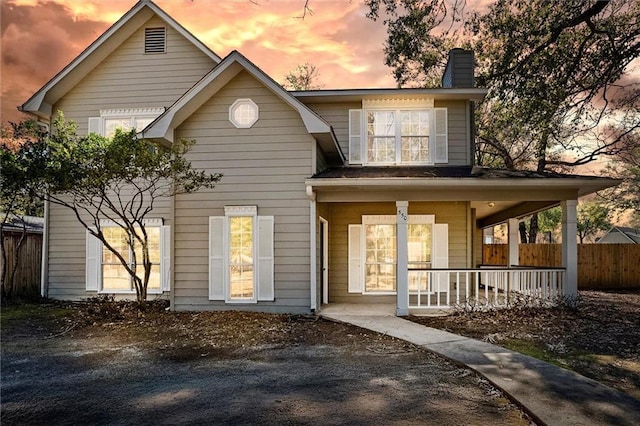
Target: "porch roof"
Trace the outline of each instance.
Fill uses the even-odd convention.
[[[620,184],[621,180],[604,177],[564,174],[552,172],[540,172],[524,170],[508,170],[469,166],[417,166],[355,167],[350,166],[330,168],[306,179],[306,184],[319,189],[358,187],[360,189],[371,187],[378,191],[381,187],[392,187],[396,189],[402,186],[415,189],[435,187],[440,188],[475,189],[482,188],[491,189],[507,188],[514,190],[529,188],[542,187],[549,189],[570,189],[575,190],[577,196],[582,196]]]
[[[354,202],[407,200],[412,201],[469,201],[476,210],[478,219],[483,219],[483,226],[498,223],[509,217],[518,217],[558,205],[560,201],[573,199],[620,184],[620,180],[602,177],[519,170],[505,170],[466,166],[426,166],[368,167],[330,168],[305,180],[309,193],[315,193],[318,202]]]
[[[558,179],[587,180],[597,181],[601,183],[609,182],[609,185],[619,183],[619,180],[594,176],[566,174],[551,172],[540,172],[525,170],[516,170],[496,169],[473,166],[372,166],[350,166],[346,167],[337,167],[329,168],[311,177],[312,180],[331,179],[355,179],[372,178],[377,179],[400,178],[456,178],[502,180],[507,179]]]

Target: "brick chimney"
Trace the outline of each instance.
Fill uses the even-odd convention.
[[[442,87],[447,88],[470,88],[474,87],[474,56],[473,51],[460,48],[454,48],[449,53],[448,61],[442,79]]]

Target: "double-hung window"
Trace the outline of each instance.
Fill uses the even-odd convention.
[[[405,164],[430,164],[430,128],[431,114],[429,110],[376,110],[367,112],[367,138],[366,155],[367,163],[374,165]]]
[[[134,293],[135,289],[132,278],[116,254],[109,250],[105,244],[87,232],[86,272],[87,278],[87,289],[107,293]],[[147,234],[150,258],[152,265],[147,289],[149,293],[160,293],[169,289],[169,241],[170,235],[168,226],[162,226],[162,220],[158,219],[145,220],[145,229]],[[105,221],[100,225],[105,239],[127,262],[130,268],[134,267],[134,258],[136,259],[135,272],[140,278],[144,278],[144,267],[142,263],[142,248],[139,242],[134,240],[133,251],[129,243],[132,238],[127,231],[115,223],[109,221]]]
[[[428,165],[448,162],[447,119],[447,108],[432,108],[409,107],[405,108],[372,108],[361,110],[349,110],[349,156],[351,164],[376,165]]]
[[[256,206],[226,206],[224,216],[213,216],[209,218],[209,300],[223,300],[228,303],[255,303],[259,301],[274,301],[274,246],[273,242],[274,224],[274,216],[258,216]]]
[[[141,131],[160,115],[164,112],[164,108],[136,108],[120,109],[100,110],[100,117],[89,117],[88,133],[96,133],[106,137],[113,137],[118,129],[126,132],[132,130]]]

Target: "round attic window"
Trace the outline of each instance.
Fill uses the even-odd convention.
[[[257,122],[259,110],[257,105],[250,99],[238,99],[229,107],[229,119],[234,126],[238,128],[250,128]]]

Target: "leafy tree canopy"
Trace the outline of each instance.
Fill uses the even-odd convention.
[[[640,54],[640,3],[622,0],[600,1],[571,0],[563,2],[549,2],[545,0],[496,0],[486,9],[473,9],[463,0],[367,0],[371,19],[382,19],[389,33],[385,47],[386,64],[390,66],[399,85],[422,86],[434,84],[442,73],[450,47],[472,48],[477,56],[477,85],[489,88],[489,94],[478,110],[478,164],[510,168],[555,169],[585,164],[605,155],[614,155],[629,147],[621,144],[625,134],[638,131],[640,124],[638,82],[630,81],[628,73],[630,65]]]
[[[578,237],[581,244],[588,240],[594,238],[598,232],[609,230],[612,226],[609,217],[610,210],[604,205],[595,201],[591,201],[579,204],[577,211],[577,223]]]
[[[621,184],[600,194],[609,204],[620,213],[625,212],[630,212],[631,216],[631,226],[640,227],[640,147],[633,150],[619,155],[616,159],[609,164],[605,172],[606,174],[624,180]]]
[[[0,248],[2,258],[0,280],[0,291],[3,298],[15,296],[18,288],[15,284],[15,277],[19,265],[20,253],[27,238],[28,226],[28,216],[41,216],[43,212],[43,201],[34,195],[29,184],[31,178],[23,160],[22,145],[30,146],[43,137],[44,133],[43,129],[34,121],[29,120],[18,123],[11,123],[0,128]],[[20,235],[11,248],[3,236],[8,225],[13,225],[14,229],[21,229]],[[10,257],[7,250],[13,250],[13,262],[9,262]]]
[[[149,218],[158,201],[178,194],[189,193],[205,188],[212,188],[222,178],[220,174],[193,169],[186,155],[196,141],[178,140],[168,147],[152,144],[145,140],[137,138],[135,131],[125,132],[117,131],[113,138],[107,138],[94,134],[79,137],[75,123],[67,121],[60,112],[53,122],[51,133],[41,135],[36,141],[22,144],[18,150],[19,170],[15,178],[33,195],[69,209],[86,230],[102,242],[104,247],[116,256],[133,281],[138,301],[142,305],[146,299],[152,263],[149,248],[149,240],[145,227],[145,219]],[[105,219],[125,230],[132,260],[128,253],[120,253],[105,236],[103,229]],[[139,271],[138,265],[143,266],[144,274]]]

